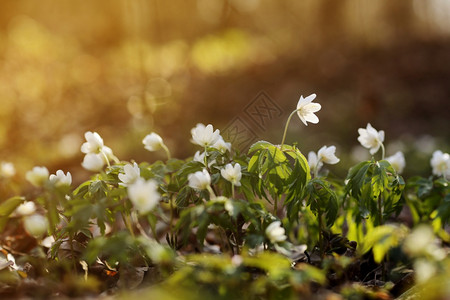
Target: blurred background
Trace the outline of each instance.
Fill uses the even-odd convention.
[[[90,173],[81,169],[82,156],[80,149],[85,131],[97,131],[121,160],[152,161],[165,158],[163,152],[152,153],[143,149],[142,138],[152,131],[158,132],[176,157],[185,158],[193,155],[196,147],[190,143],[190,129],[200,122],[225,130],[237,120],[257,138],[279,143],[287,116],[295,108],[300,95],[317,94],[317,102],[322,104],[319,124],[306,127],[296,117],[290,124],[287,142],[297,142],[302,152],[316,151],[323,145],[336,145],[341,164],[329,167],[340,176],[345,176],[349,166],[369,155],[357,145],[357,129],[370,122],[377,130],[386,130],[387,156],[404,150],[407,160],[406,174],[431,175],[429,160],[434,149],[449,150],[450,84],[450,0],[444,0],[340,0],[289,0],[281,1],[259,0],[117,0],[113,1],[49,0],[2,1],[0,12],[0,161],[14,164],[14,181],[21,182],[26,171],[37,165],[47,166],[52,173],[59,169],[72,172],[75,182],[86,180]],[[277,108],[276,113],[253,115],[248,110],[258,108],[261,94]],[[255,117],[265,124],[261,127]]]

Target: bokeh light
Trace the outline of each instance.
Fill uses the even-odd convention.
[[[324,144],[335,144],[346,168],[358,154],[356,129],[369,122],[386,131],[389,152],[400,148],[420,163],[417,167],[407,167],[406,173],[427,170],[431,145],[448,151],[449,144],[450,52],[450,6],[447,0],[381,1],[350,0],[335,2],[320,0],[295,1],[245,0],[146,1],[136,0],[82,2],[78,1],[38,1],[19,0],[4,3],[0,15],[0,160],[14,162],[19,177],[36,165],[47,165],[51,171],[61,169],[78,172],[81,181],[87,174],[81,168],[82,155],[79,150],[85,130],[98,131],[121,159],[156,160],[162,157],[145,151],[140,142],[147,133],[155,131],[161,135],[177,157],[183,158],[193,151],[189,141],[189,130],[199,122],[212,123],[219,128],[225,128],[261,91],[265,91],[283,112],[282,116],[269,122],[267,128],[255,130],[259,138],[277,142],[280,138],[285,120],[301,95],[317,93],[323,108],[319,115],[320,125],[305,128],[300,123],[289,127],[288,142],[299,142],[304,152],[315,151]]]

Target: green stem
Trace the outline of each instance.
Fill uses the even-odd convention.
[[[72,234],[69,234],[69,242],[71,254],[71,257],[73,265],[73,269],[75,273],[76,275],[77,273],[77,269],[75,256],[74,251],[73,242],[74,236],[73,238]]]
[[[284,131],[283,136],[281,143],[280,149],[282,150],[282,148],[284,144],[287,132],[288,126],[292,117],[298,110],[297,109],[293,111],[289,116],[286,123]]]
[[[172,237],[173,235],[173,226],[174,212],[173,199],[171,196],[169,200],[170,204],[170,216],[169,231],[171,235]]]
[[[103,150],[100,150],[101,155],[102,154],[106,161],[108,167],[110,168],[111,166],[109,160],[107,156],[104,152]]]
[[[169,150],[167,146],[165,144],[161,144],[161,146],[164,150],[165,151],[167,156],[167,160],[170,160],[171,159],[171,155]]]
[[[124,214],[124,212],[121,212],[122,218],[124,222],[126,227],[130,233],[133,238],[135,237],[134,232],[131,225],[130,221],[129,216],[128,214]]]
[[[315,167],[314,168],[314,178],[317,178],[318,177],[319,169],[319,165],[320,161],[319,159]]]
[[[320,207],[318,207],[318,213],[317,211],[319,226],[319,242],[320,256],[322,261],[324,257],[323,241],[322,232],[322,225],[323,227],[322,220],[322,213],[320,209]]]
[[[386,159],[385,158],[385,148],[383,144],[384,143],[381,143],[382,155],[382,160]]]
[[[240,232],[240,228],[238,223],[238,219],[236,218],[235,224],[236,228],[236,252],[239,256],[240,252],[241,236]]]
[[[382,199],[381,195],[379,195],[377,203],[378,209],[379,225],[379,226],[383,225],[382,207]]]
[[[211,186],[208,185],[207,187],[207,191],[208,190],[210,194],[210,198],[216,198],[216,196],[213,190],[212,190]]]
[[[275,197],[274,202],[274,215],[277,216],[278,204],[277,206],[278,200],[278,199],[279,198]]]
[[[232,199],[236,198],[235,197],[234,185],[232,182]]]

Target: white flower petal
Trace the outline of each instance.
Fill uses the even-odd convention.
[[[311,113],[304,116],[304,117],[306,121],[311,123],[316,124],[319,122],[319,118],[315,115]]]
[[[211,183],[211,178],[207,170],[203,168],[203,171],[198,171],[192,174],[188,174],[188,181],[189,181],[188,185],[192,188],[202,190],[207,189],[207,188]]]

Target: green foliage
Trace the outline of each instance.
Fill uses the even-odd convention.
[[[402,193],[405,183],[402,177],[398,175],[389,163],[385,160],[379,161],[372,160],[362,162],[351,168],[347,177],[346,191],[357,204],[356,208],[358,209],[359,215],[356,219],[358,223],[363,219],[370,217],[375,218],[375,225],[382,225],[389,216],[394,213],[399,213],[402,207]]]
[[[400,241],[406,236],[407,230],[403,227],[399,227],[391,225],[384,225],[375,227],[368,231],[365,237],[360,245],[358,249],[362,255],[371,250],[373,251],[373,256],[376,263],[381,263],[389,250],[399,245]]]
[[[311,296],[311,287],[323,288],[340,280],[352,280],[343,273],[356,269],[354,264],[374,264],[374,280],[378,275],[385,276],[385,262],[400,264],[404,267],[416,266],[420,257],[412,255],[403,246],[410,230],[396,223],[396,217],[406,202],[411,210],[415,224],[430,222],[437,236],[446,241],[450,240],[445,228],[450,218],[450,199],[448,181],[444,179],[413,177],[406,183],[387,160],[363,161],[349,170],[346,182],[327,172],[319,173],[315,168],[313,178],[306,158],[297,147],[288,145],[278,146],[261,140],[251,146],[247,154],[207,147],[193,159],[181,160],[177,159],[132,165],[136,177],[125,175],[128,163],[117,161],[72,190],[69,185],[59,186],[49,180],[32,200],[38,207],[37,212],[47,217],[49,234],[56,240],[48,251],[48,257],[71,270],[77,270],[80,260],[86,277],[100,266],[106,275],[109,271],[120,272],[124,279],[129,274],[139,274],[138,285],[144,279],[143,270],[153,270],[151,284],[160,282],[154,293],[184,298],[251,299],[294,299]],[[0,232],[9,229],[8,224],[17,224],[28,218],[15,212],[17,207],[25,201],[25,197],[13,197],[0,204]],[[435,260],[429,265],[437,269],[442,265],[442,252],[435,247],[426,253]],[[150,191],[146,189],[131,193],[137,182],[144,186],[150,182],[158,199],[148,199]],[[241,172],[235,175],[239,180],[230,179],[224,171],[227,164],[239,165]],[[356,285],[345,290],[348,295],[369,295],[368,290]],[[140,210],[142,202],[156,200],[156,204],[147,210]],[[35,241],[41,258],[46,258],[38,236]],[[206,185],[192,184],[192,177],[205,181]],[[0,261],[0,271],[10,267],[10,263]],[[370,276],[371,272],[351,276]],[[15,285],[17,272],[11,275]],[[393,254],[400,252],[400,260]],[[376,272],[381,265],[383,272]],[[193,175],[202,174],[200,179]]]
[[[184,266],[163,284],[163,288],[167,291],[177,290],[179,293],[186,294],[199,298],[232,299],[285,298],[289,298],[309,296],[303,292],[308,290],[307,286],[312,282],[324,284],[326,280],[322,272],[311,266],[301,264],[298,269],[291,268],[289,260],[278,254],[269,252],[265,252],[255,256],[244,255],[231,257],[220,255],[191,255],[187,257]],[[193,295],[189,293],[195,291]]]
[[[259,197],[263,197],[270,201],[266,191],[275,202],[283,195],[289,192],[292,194],[291,197],[297,197],[301,195],[303,189],[310,177],[310,170],[306,159],[299,150],[295,147],[284,145],[282,149],[268,142],[260,141],[251,146],[248,153],[253,153],[248,164],[248,170],[252,177],[251,184],[255,193]],[[286,156],[287,154],[293,161],[293,162]]]
[[[413,219],[416,224],[434,219],[439,219],[441,225],[450,224],[450,187],[448,181],[443,178],[436,179],[432,178],[413,177],[408,182],[406,186],[407,194],[406,199],[413,216]]]

